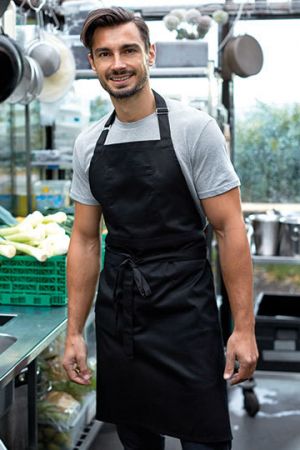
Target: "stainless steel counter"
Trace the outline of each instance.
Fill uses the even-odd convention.
[[[20,372],[23,368],[28,367],[28,377],[27,381],[28,387],[28,450],[37,450],[38,444],[37,407],[36,401],[37,379],[37,366],[36,357],[66,328],[67,316],[67,306],[52,307],[14,306],[0,305],[0,339],[4,340],[4,344],[0,358],[0,392],[8,388],[14,384],[14,379]],[[9,320],[9,316],[13,316]]]
[[[0,389],[9,383],[22,369],[30,364],[66,327],[67,315],[67,306],[52,307],[15,306],[5,305],[0,305],[0,314],[17,315],[0,327],[0,333],[14,336],[17,340],[0,355]]]

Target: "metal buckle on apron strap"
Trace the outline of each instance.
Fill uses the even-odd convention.
[[[122,306],[123,313],[123,340],[124,350],[128,357],[133,358],[133,315],[134,313],[133,300],[132,278],[129,283],[125,278],[126,273],[126,269],[132,270],[133,280],[139,292],[143,297],[147,297],[151,295],[151,289],[147,281],[134,260],[130,257],[128,257],[119,265],[114,290],[114,302],[116,313],[116,331],[118,334],[119,328],[119,311]]]
[[[156,112],[158,115],[161,114],[168,114],[169,109],[166,107],[158,107],[157,109],[156,107]]]

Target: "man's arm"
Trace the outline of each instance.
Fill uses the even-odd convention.
[[[100,257],[100,232],[99,228],[101,215],[101,210],[100,206],[95,206],[85,205],[75,202],[75,219],[68,253],[67,264],[68,308],[68,320],[66,344],[63,365],[70,379],[75,382],[81,384],[88,384],[90,377],[89,371],[87,367],[87,351],[83,336],[83,329],[91,307],[94,296],[99,273]]]
[[[222,274],[228,295],[234,322],[234,329],[227,343],[226,360],[226,366],[224,374],[225,379],[230,379],[232,384],[236,384],[252,376],[256,366],[258,354],[255,337],[255,321],[253,309],[253,286],[252,263],[241,207],[239,189],[235,188],[221,195],[201,200],[202,207],[217,236]],[[236,359],[239,364],[239,370],[234,375],[234,366]]]

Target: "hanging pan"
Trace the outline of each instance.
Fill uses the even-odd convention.
[[[42,89],[43,83],[43,74],[41,69],[38,63],[32,58],[25,54],[24,61],[24,70],[23,75],[20,82],[16,88],[7,101],[11,104],[20,103],[24,105],[28,104],[37,97],[40,93]]]
[[[45,33],[43,21],[43,16],[42,9],[46,3],[46,0],[40,0],[37,2],[32,0],[28,0],[30,7],[36,12],[37,28],[38,34],[38,38],[30,43],[27,49],[27,54],[38,62],[42,70],[45,77],[49,77],[57,72],[61,64],[61,60],[59,52],[56,47],[45,38]],[[37,3],[37,6],[34,4]]]
[[[0,30],[0,68],[1,66],[0,75],[0,102],[5,101],[12,93],[20,81],[22,77],[24,68],[24,62],[22,53],[16,42]]]
[[[260,72],[263,64],[263,53],[260,44],[256,39],[249,35],[245,34],[233,38],[229,40],[224,49],[222,64],[222,75],[224,80],[231,80],[232,73],[244,78],[254,75]]]
[[[6,10],[10,2],[10,0],[1,0],[0,3],[0,17],[2,17],[2,16]]]

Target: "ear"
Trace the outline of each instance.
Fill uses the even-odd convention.
[[[92,70],[95,71],[96,71],[95,64],[94,66],[94,61],[93,57],[91,53],[88,54],[88,59]]]
[[[154,44],[150,44],[150,46],[148,54],[148,65],[151,66],[153,65],[155,61],[156,51],[155,46]]]

